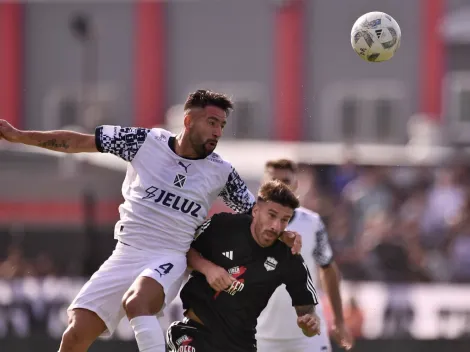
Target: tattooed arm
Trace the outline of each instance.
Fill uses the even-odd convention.
[[[4,139],[10,142],[16,143],[20,143],[28,145],[35,146],[51,150],[68,153],[89,152],[98,152],[95,141],[95,136],[90,134],[84,134],[72,131],[60,131],[62,130],[41,132],[39,131],[28,131],[20,130],[15,128],[5,120],[0,120],[0,139]]]
[[[317,295],[307,266],[301,255],[290,255],[290,260],[286,262],[283,268],[283,283],[285,283],[287,290],[292,299],[292,305],[294,306],[298,316],[297,323],[299,327],[307,337],[311,337],[320,333],[320,321],[315,312],[315,307],[318,303]]]

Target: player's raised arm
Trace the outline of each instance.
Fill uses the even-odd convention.
[[[84,134],[72,131],[59,130],[55,131],[26,131],[17,129],[5,120],[0,120],[0,139],[3,139],[13,143],[21,143],[27,145],[35,146],[55,151],[67,153],[92,152],[99,152],[95,143],[95,136],[90,134]]]
[[[55,151],[67,153],[98,152],[111,153],[127,161],[132,161],[137,152],[145,140],[150,130],[143,128],[112,126],[100,126],[96,128],[95,134],[85,134],[73,131],[62,130],[46,131],[28,131],[20,130],[15,128],[5,120],[0,120],[0,138],[13,143],[19,143],[27,145],[35,146]]]
[[[150,129],[135,127],[126,127],[107,125],[96,127],[94,139],[99,152],[114,154],[126,161],[132,161],[141,147],[144,143],[150,131]]]

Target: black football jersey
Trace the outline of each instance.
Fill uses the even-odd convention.
[[[201,225],[191,246],[201,253],[203,257],[224,268],[237,280],[230,288],[222,292],[216,292],[211,288],[202,274],[194,272],[182,290],[181,295],[184,309],[192,308],[201,320],[213,333],[213,339],[223,351],[256,351],[256,342],[255,338],[257,318],[266,306],[271,296],[277,287],[284,283],[292,299],[292,306],[314,305],[318,303],[317,297],[309,271],[302,257],[291,253],[291,249],[281,241],[277,241],[270,247],[260,247],[252,236],[250,228],[252,217],[246,214],[237,214],[221,213],[214,216]]]

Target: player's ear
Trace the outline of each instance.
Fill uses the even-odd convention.
[[[293,181],[292,187],[291,187],[294,193],[295,192],[296,192],[298,188],[298,180],[296,176]]]
[[[259,205],[260,204],[256,203],[255,204],[253,207],[252,212],[252,216],[255,217],[259,211]]]
[[[184,120],[184,127],[185,129],[189,129],[192,126],[193,122],[193,116],[192,118],[191,113],[188,109],[188,111],[185,111]]]

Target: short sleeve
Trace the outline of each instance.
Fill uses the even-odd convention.
[[[210,251],[211,246],[210,242],[214,232],[213,229],[213,218],[210,218],[197,228],[194,239],[191,245],[191,247],[195,249],[203,255],[209,251]]]
[[[249,213],[253,207],[255,202],[255,198],[239,175],[237,171],[232,167],[230,174],[229,173],[228,179],[223,189],[219,195],[223,200],[225,204],[229,207],[234,211],[238,213]]]
[[[286,286],[288,292],[291,297],[293,306],[312,305],[318,304],[318,297],[310,273],[306,264],[301,255],[291,255],[283,272],[283,282]]]
[[[324,267],[329,265],[333,260],[333,252],[328,239],[328,234],[324,225],[320,219],[320,225],[318,229],[315,234],[316,238],[316,244],[315,248],[313,252],[313,256],[315,260],[318,265]]]
[[[105,153],[111,153],[129,162],[133,160],[138,151],[145,141],[150,130],[144,128],[104,125],[96,128],[95,133],[95,140],[98,151]]]

